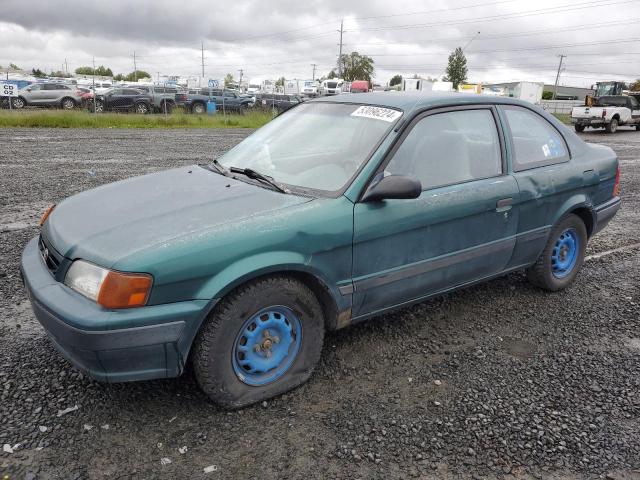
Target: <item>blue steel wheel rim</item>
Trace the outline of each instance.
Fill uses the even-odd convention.
[[[568,276],[573,271],[578,259],[580,248],[580,240],[576,231],[574,228],[567,228],[557,238],[552,250],[551,259],[552,272],[555,277],[560,279]]]
[[[299,352],[302,339],[302,326],[298,317],[290,308],[283,306],[271,306],[258,311],[244,322],[235,340],[232,355],[232,364],[235,374],[243,383],[253,386],[263,386],[275,381],[284,375],[294,362]]]

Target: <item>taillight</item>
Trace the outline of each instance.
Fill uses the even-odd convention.
[[[619,164],[617,167],[613,191],[613,196],[615,197],[619,196],[620,192],[620,169]]]

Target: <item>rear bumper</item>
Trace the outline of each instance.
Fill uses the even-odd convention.
[[[615,197],[608,201],[595,207],[596,217],[596,224],[594,230],[594,234],[600,231],[608,224],[618,211],[621,205],[621,197]]]
[[[602,127],[608,123],[606,120],[600,117],[594,117],[592,118],[572,118],[572,123],[575,124],[585,126]]]
[[[22,255],[21,270],[25,286],[35,315],[46,331],[57,350],[74,366],[98,381],[115,382],[174,377],[183,371],[184,363],[194,337],[202,321],[210,309],[210,302],[199,300],[121,310],[107,310],[73,291],[53,278],[43,260],[34,237],[27,245]]]

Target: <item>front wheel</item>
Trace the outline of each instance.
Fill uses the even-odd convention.
[[[145,114],[149,113],[149,109],[148,106],[144,103],[139,103],[135,105],[135,112],[139,114]]]
[[[534,265],[527,270],[527,276],[530,282],[539,287],[551,291],[556,291],[566,288],[574,281],[583,264],[588,237],[585,225],[581,218],[573,214],[569,214],[562,218],[552,230],[546,246]]]
[[[320,357],[324,335],[324,320],[320,304],[311,290],[299,281],[288,277],[274,276],[253,281],[237,289],[221,302],[203,326],[195,342],[193,356],[194,371],[200,387],[213,401],[227,408],[238,408],[276,396],[300,385],[308,379]]]
[[[91,103],[93,104],[92,107],[91,106],[93,112],[98,113],[103,113],[105,109],[104,104],[102,101],[92,101]]]
[[[13,108],[17,109],[21,109],[25,107],[26,103],[21,97],[16,97],[18,98],[14,98],[12,104]]]
[[[614,117],[609,123],[605,125],[605,129],[607,133],[614,133],[617,131],[618,125],[618,120]]]

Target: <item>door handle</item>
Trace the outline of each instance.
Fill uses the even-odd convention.
[[[505,211],[510,209],[513,204],[513,198],[511,197],[507,197],[509,198],[504,198],[497,201],[496,204],[496,211],[501,212]]]

